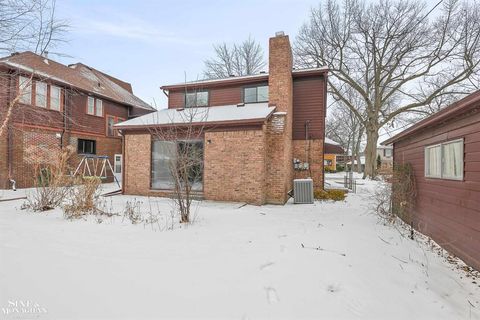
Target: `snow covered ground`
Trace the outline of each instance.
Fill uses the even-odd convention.
[[[371,211],[372,190],[378,186],[376,182],[364,181],[354,194],[349,194],[345,203],[316,203],[312,205],[258,206],[203,201],[200,205],[196,223],[185,228],[177,225],[174,230],[152,231],[151,226],[133,225],[119,217],[104,220],[100,223],[94,219],[65,221],[60,209],[44,213],[36,213],[20,210],[23,200],[0,202],[0,319],[27,319],[27,314],[5,313],[11,301],[29,301],[44,309],[33,316],[39,319],[103,319],[114,318],[143,319],[147,318],[292,319],[309,318],[340,319],[480,319],[480,283],[435,252],[421,239],[413,241],[401,235],[402,228],[383,225]],[[168,218],[171,209],[169,200],[138,198],[147,207],[158,208]],[[108,204],[118,211],[134,197],[116,196],[107,199]],[[0,199],[26,192],[0,191]],[[327,179],[335,182],[341,174]]]

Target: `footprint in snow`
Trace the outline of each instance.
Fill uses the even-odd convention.
[[[260,269],[261,271],[269,269],[269,268],[275,264],[274,262],[268,262],[260,266]]]
[[[267,301],[271,304],[273,304],[279,302],[279,301],[276,290],[275,289],[271,287],[270,287],[265,288],[265,289],[267,296]]]

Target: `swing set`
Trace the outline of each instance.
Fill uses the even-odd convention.
[[[73,176],[77,176],[77,174],[82,174],[83,177],[96,177],[103,180],[108,179],[107,170],[110,170],[115,181],[120,188],[121,188],[120,184],[116,176],[115,176],[113,168],[109,160],[108,156],[84,155],[84,156],[78,165],[73,175]]]

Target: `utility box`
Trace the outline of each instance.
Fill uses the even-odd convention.
[[[314,203],[313,182],[314,181],[310,178],[306,178],[308,179],[294,179],[294,203],[297,204],[310,204]]]

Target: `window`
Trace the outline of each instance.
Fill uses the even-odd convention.
[[[451,142],[442,144],[442,158],[443,162],[442,169],[442,178],[449,179],[456,179],[463,180],[463,163],[464,159],[463,148],[463,140],[458,140]]]
[[[107,116],[107,136],[114,136],[114,127],[113,127],[115,123],[115,118],[112,116]]]
[[[208,91],[196,91],[198,92],[194,92],[186,93],[185,98],[185,106],[188,107],[204,107],[208,106],[209,95]]]
[[[80,154],[96,154],[96,141],[94,140],[92,140],[78,139],[77,148],[77,153]]]
[[[178,159],[186,159],[189,164],[188,169],[187,177],[192,190],[199,191],[203,189],[203,141],[182,141],[178,142],[172,141],[157,140],[152,142],[152,158],[151,187],[154,189],[173,189],[175,185],[172,172],[178,165]]]
[[[121,135],[114,127],[114,125],[121,122],[125,120],[125,119],[108,115],[107,118],[107,136],[121,136]]]
[[[96,109],[95,114],[98,116],[103,117],[103,101],[99,99],[96,99]]]
[[[94,98],[89,96],[88,98],[87,107],[87,114],[94,115],[95,113],[95,100]]]
[[[43,82],[37,81],[36,80],[35,97],[35,105],[41,107],[46,108],[47,106],[47,84]]]
[[[425,147],[425,176],[432,178],[439,178],[457,180],[463,180],[463,163],[464,159],[463,148],[463,139],[460,139],[431,146]]]
[[[19,90],[21,95],[19,99],[20,102],[26,104],[31,104],[32,94],[32,89],[31,80],[28,78],[21,76],[19,78]]]
[[[384,149],[384,156],[388,158],[392,157],[392,151],[394,150],[390,149]]]
[[[256,87],[248,87],[244,88],[244,103],[248,103],[267,102],[268,100],[268,86],[260,86]]]
[[[61,95],[61,90],[59,87],[55,86],[51,85],[53,86],[50,86],[50,109],[60,111]]]

